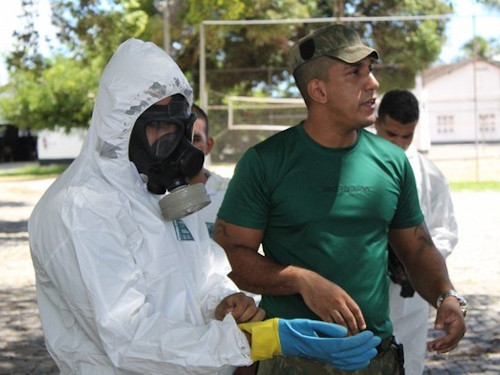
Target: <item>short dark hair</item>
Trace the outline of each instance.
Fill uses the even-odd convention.
[[[207,114],[204,112],[202,108],[195,104],[193,104],[192,107],[191,111],[198,117],[196,118],[202,119],[205,123],[206,124],[205,128],[205,132],[207,139],[209,136],[209,123]]]
[[[385,93],[380,103],[378,110],[378,117],[383,121],[385,116],[387,115],[391,118],[403,124],[407,124],[413,122],[418,121],[419,117],[419,104],[417,99],[409,90],[392,90]]]
[[[314,79],[318,79],[327,83],[329,78],[328,72],[329,68],[335,63],[336,59],[331,57],[321,56],[305,63],[299,66],[293,73],[297,88],[298,88],[307,106],[308,106],[311,100],[307,92],[307,86],[310,81]]]

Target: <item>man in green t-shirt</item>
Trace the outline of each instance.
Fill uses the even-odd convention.
[[[383,340],[379,354],[361,374],[400,374],[400,359],[393,344],[388,301],[387,249],[389,242],[407,268],[415,289],[430,303],[437,307],[436,328],[446,331],[444,336],[429,343],[428,349],[442,353],[455,349],[466,329],[462,310],[464,302],[455,292],[449,278],[444,260],[433,244],[420,209],[413,173],[402,149],[362,129],[375,122],[376,91],[379,85],[372,73],[373,61],[379,59],[376,51],[364,45],[354,30],[342,25],[331,25],[320,29],[297,42],[290,51],[290,60],[295,80],[308,108],[307,118],[303,122],[264,141],[248,150],[237,165],[216,222],[215,240],[225,249],[232,266],[231,276],[240,288],[263,295],[261,305],[269,317],[317,319],[344,325],[352,335],[369,328]],[[260,363],[259,374],[342,374],[341,370],[304,358],[279,357]],[[262,243],[265,257],[257,252]]]

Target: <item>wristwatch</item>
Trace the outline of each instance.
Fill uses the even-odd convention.
[[[452,290],[445,291],[441,292],[438,298],[437,303],[437,308],[439,308],[442,303],[445,299],[449,297],[453,297],[457,299],[460,305],[460,307],[464,317],[466,316],[467,310],[467,302],[465,298],[460,294],[456,291],[452,289]]]

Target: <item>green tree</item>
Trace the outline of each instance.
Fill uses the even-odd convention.
[[[42,58],[37,49],[37,33],[32,29],[26,30],[8,61],[11,81],[3,90],[5,94],[2,100],[3,117],[18,125],[36,128],[52,127],[57,124],[67,127],[88,125],[90,118],[90,98],[94,95],[100,73],[119,43],[130,37],[145,39],[163,46],[163,20],[153,0],[51,0],[54,24],[58,29],[58,37],[63,56]],[[400,15],[406,16],[449,13],[451,9],[448,0],[314,0],[169,0],[169,26],[173,56],[198,91],[200,22],[204,20],[273,19],[322,18],[342,15],[346,17]],[[283,24],[262,26],[215,26],[206,28],[208,84],[211,91],[219,94],[213,104],[222,103],[226,94],[251,95],[257,92],[265,95],[278,94],[285,96],[296,96],[287,66],[286,56],[291,44],[322,24]],[[368,42],[380,52],[382,62],[377,69],[382,91],[395,87],[408,88],[413,87],[415,74],[424,69],[437,59],[442,45],[445,20],[428,20],[357,23],[353,24]],[[69,94],[70,86],[62,83],[76,72],[73,91],[75,95]],[[9,104],[18,104],[20,109],[9,109]],[[34,16],[26,6],[27,17]],[[34,0],[24,0],[24,4],[32,4]]]
[[[497,54],[500,53],[498,39],[493,39],[487,40],[481,36],[477,36],[466,43],[462,47],[465,57],[471,58],[478,57],[486,59],[490,59]]]
[[[475,0],[479,3],[484,5],[488,8],[492,9],[493,10],[500,10],[500,0]]]
[[[102,70],[116,48],[121,42],[130,37],[141,37],[145,39],[153,39],[154,30],[161,32],[161,22],[154,22],[155,17],[149,17],[148,13],[155,14],[151,1],[142,3],[134,0],[121,1],[115,0],[104,1],[92,0],[73,1],[69,0],[53,0],[51,3],[53,11],[53,23],[58,29],[58,41],[63,51],[45,59],[38,51],[38,35],[31,25],[36,11],[32,0],[23,1],[24,16],[28,21],[27,29],[16,34],[18,42],[7,60],[11,80],[2,90],[3,94],[0,103],[0,109],[4,118],[20,127],[29,127],[33,129],[53,128],[59,126],[68,129],[74,127],[85,127],[89,125],[95,95]]]
[[[307,34],[311,30],[322,24],[312,24],[257,26],[211,26],[206,28],[207,51],[207,71],[210,76],[209,85],[211,90],[224,93],[237,88],[240,95],[249,95],[255,87],[264,88],[265,92],[270,93],[275,91],[278,84],[290,79],[287,69],[286,55],[292,42]],[[389,15],[398,16],[420,16],[452,13],[451,5],[445,0],[394,0],[306,1],[231,1],[231,12],[226,13],[224,7],[216,7],[217,0],[203,0],[199,6],[190,6],[187,21],[196,26],[202,19],[240,19],[279,18],[283,19],[296,18],[321,18],[337,16],[353,17],[360,16],[372,17]],[[402,88],[413,88],[416,73],[426,68],[438,58],[444,39],[444,30],[446,19],[425,19],[416,21],[360,22],[352,24],[372,46],[378,50],[382,59],[377,71],[377,75],[381,83],[381,92],[397,87]],[[198,40],[199,36],[195,27],[190,41],[178,55],[183,69],[191,71],[194,83],[198,83]]]
[[[31,70],[19,70],[12,77],[5,90],[15,95],[7,94],[0,101],[0,109],[4,117],[14,124],[22,128],[40,129],[47,128],[52,129],[58,126],[68,129],[75,127],[88,127],[91,115],[100,67],[97,60],[89,65],[84,61],[62,56],[55,56],[50,63],[43,63],[47,66],[41,73]]]
[[[427,19],[412,21],[401,21],[379,22],[365,25],[364,37],[372,40],[381,57],[381,67],[375,72],[381,84],[380,91],[384,92],[393,89],[410,89],[414,87],[416,75],[427,68],[438,59],[443,44],[445,40],[444,33],[446,20]],[[451,8],[446,2],[434,0],[411,0],[399,1],[392,1],[391,9],[384,8],[379,2],[372,2],[371,13],[365,15],[377,16],[385,14],[390,14],[396,16],[413,16],[438,15],[451,13]]]
[[[23,0],[22,7],[23,12],[22,17],[24,18],[26,25],[24,30],[16,30],[13,34],[16,40],[12,51],[6,60],[7,66],[14,70],[18,69],[22,70],[39,71],[44,68],[43,62],[43,58],[38,49],[39,36],[34,25],[34,19],[37,15],[35,8],[35,4],[33,0]]]
[[[126,39],[132,37],[138,37],[152,40],[154,30],[162,27],[157,18],[151,17],[155,12],[151,0],[144,1],[134,0],[51,0],[53,15],[53,23],[59,31],[58,36],[60,42],[67,47],[70,53],[79,57],[84,60],[91,60],[98,58],[105,64],[109,59],[117,46]]]

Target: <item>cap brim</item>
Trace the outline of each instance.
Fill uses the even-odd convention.
[[[376,60],[379,60],[378,52],[372,48],[362,45],[364,46],[349,47],[338,53],[332,54],[330,56],[341,60],[347,63],[356,63],[360,61],[369,56]]]

